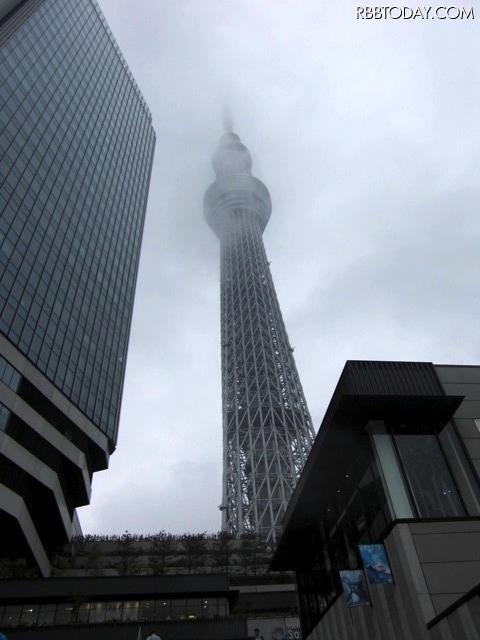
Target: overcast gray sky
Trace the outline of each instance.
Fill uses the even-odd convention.
[[[316,430],[346,359],[390,359],[479,364],[479,198],[480,8],[475,21],[357,21],[354,2],[307,0],[99,0],[102,9],[152,112],[157,141],[132,327],[118,445],[107,471],[95,474],[91,506],[79,510],[84,532],[218,531],[220,523],[222,453],[220,366],[219,253],[218,241],[203,220],[202,197],[214,177],[210,160],[222,130],[222,110],[228,104],[236,131],[252,153],[254,174],[269,187],[274,209],[264,239],[285,321]]]

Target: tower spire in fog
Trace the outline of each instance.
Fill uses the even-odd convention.
[[[206,192],[204,204],[206,220],[218,237],[221,245],[221,313],[223,424],[223,477],[222,528],[235,535],[254,533],[272,541],[276,540],[283,515],[314,438],[314,431],[280,310],[261,235],[271,214],[271,203],[268,189],[251,173],[252,163],[250,154],[237,135],[227,129],[213,157],[216,179]]]

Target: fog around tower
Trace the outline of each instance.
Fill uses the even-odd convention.
[[[215,177],[211,161],[225,127],[225,110],[253,159],[253,172],[269,189],[274,211],[263,236],[290,341],[316,429],[346,359],[420,360],[441,363],[480,364],[478,272],[480,146],[475,117],[480,99],[478,18],[473,22],[356,21],[355,7],[349,2],[196,1],[100,0],[100,5],[152,111],[157,142],[135,304],[117,451],[112,456],[109,470],[94,477],[92,505],[79,511],[85,532],[210,531],[219,529],[222,467],[220,360],[219,252],[218,240],[203,218],[202,203],[205,190]]]

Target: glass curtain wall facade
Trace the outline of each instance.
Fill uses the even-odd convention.
[[[0,154],[3,159],[0,189],[0,305],[0,331],[115,443],[130,320],[154,141],[150,115],[95,3],[90,0],[44,0],[3,44],[0,49]]]
[[[43,477],[50,477],[48,489],[66,507],[65,521],[71,519],[74,506],[86,503],[73,498],[75,481],[62,482],[55,469],[63,465],[73,478],[80,473],[88,497],[91,472],[107,466],[108,456],[115,448],[132,310],[155,139],[149,111],[95,0],[29,0],[13,3],[13,10],[0,21],[0,351],[7,367],[17,370],[16,390],[7,381],[0,389],[2,408],[0,432],[21,447],[15,460],[10,460],[11,473],[0,478],[0,483],[14,493],[17,474],[31,475],[27,454],[36,455],[33,440],[40,438],[45,455]],[[12,391],[22,398],[23,441],[18,442],[5,411],[16,412]],[[29,546],[46,546],[43,533],[40,537],[27,507],[21,528],[30,531]],[[27,476],[28,495],[33,503],[38,480]],[[17,508],[25,508],[26,496],[7,495],[3,499],[22,499]]]

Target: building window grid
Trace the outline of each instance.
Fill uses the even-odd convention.
[[[97,249],[98,252],[99,250],[100,254],[103,250],[103,245],[100,245],[100,249]]]
[[[21,49],[24,53],[23,59],[13,66],[12,75],[20,76],[20,81],[10,95],[17,109],[11,111],[13,120],[19,111],[24,115],[23,120],[18,122],[18,129],[26,125],[32,112],[37,112],[40,120],[51,107],[52,102],[58,102],[57,107],[61,107],[61,100],[57,97],[56,92],[61,86],[66,73],[59,77],[55,64],[51,65],[52,71],[48,74],[48,64],[52,64],[62,50],[62,46],[65,45],[65,54],[73,42],[69,38],[70,33],[75,33],[74,28],[60,39],[61,29],[57,29],[49,36],[44,33],[38,34],[39,41],[49,41],[48,50],[52,52],[50,58],[42,59],[44,74],[38,74],[38,57],[32,57],[32,49],[26,46],[25,42],[16,44],[14,49],[6,52],[8,56]],[[41,88],[38,92],[39,97],[45,98],[45,90],[50,94],[50,100],[44,104],[44,109],[40,111],[36,101],[32,106],[31,112],[27,112],[24,108],[24,102],[18,99],[18,94],[16,90],[21,83],[26,78],[25,73],[19,75],[22,70],[36,80],[29,91],[36,91],[37,84]],[[83,40],[79,38],[83,29],[90,29],[87,34],[92,32],[92,24],[85,22],[81,28],[76,34],[79,48],[88,46],[88,36]],[[52,20],[58,25],[62,14],[62,9]],[[8,102],[1,106],[8,111]],[[69,10],[66,3],[64,9]],[[44,81],[45,76],[48,81]]]
[[[113,334],[115,337],[115,332],[116,334],[115,330]]]
[[[136,216],[130,216],[130,226],[126,234],[121,252],[116,247],[116,254],[122,256],[121,263],[124,267],[115,271],[115,281],[110,288],[114,290],[122,290],[129,291],[130,289],[125,286],[131,272],[133,255],[129,250],[130,259],[126,260],[127,256],[123,256],[134,241],[135,228],[138,228],[139,222]],[[107,365],[107,381],[109,378],[108,373],[113,374],[116,366],[120,363],[122,372],[124,368],[124,354],[120,344],[120,335],[119,326],[129,323],[129,311],[132,305],[129,300],[129,304],[124,305],[121,314],[115,314],[113,326],[111,333],[112,344],[115,340],[115,347],[112,352],[116,354],[115,360],[111,358]],[[124,205],[125,209],[131,209],[138,212],[138,189],[134,194],[132,189]],[[144,148],[148,131],[139,117],[137,123],[142,126],[142,133],[136,136],[137,144]],[[135,183],[138,183],[139,176],[139,172],[146,169],[137,165],[136,173],[134,179]],[[112,314],[115,310],[110,306],[110,315],[106,326],[110,326]],[[120,277],[120,285],[117,284]],[[129,201],[133,198],[133,202]]]
[[[138,167],[138,163],[135,163],[135,169],[139,168]],[[125,277],[125,274],[122,274],[123,277]],[[45,356],[47,355],[45,352]],[[59,193],[58,195],[60,195]],[[41,313],[40,311],[39,313]],[[121,372],[119,373],[121,374]],[[121,375],[119,376],[121,377]],[[32,339],[33,341],[33,338]]]
[[[85,255],[83,260],[81,270],[84,274],[85,264],[87,263],[89,256],[85,251]],[[72,330],[76,332],[73,333],[74,339],[78,332],[82,330],[82,329],[77,320],[76,327]],[[95,256],[90,261],[90,265],[88,266],[89,274],[95,263]],[[75,323],[75,315],[69,314],[71,323]],[[78,307],[76,308],[81,308],[83,305],[83,300],[85,297],[85,291],[83,295],[82,302],[78,305],[74,305]],[[91,238],[93,234],[93,228],[91,228],[89,238]],[[96,236],[97,240],[101,234],[99,232]],[[100,210],[96,217],[100,217]],[[88,275],[84,277],[88,282]],[[88,245],[91,245],[91,241],[89,241]],[[70,355],[71,350],[70,348],[69,355]],[[100,194],[100,198],[103,196]],[[91,302],[91,296],[90,299]],[[64,351],[64,349],[61,350]]]
[[[82,385],[85,384],[85,379],[87,380],[87,384],[91,387],[92,379],[91,381],[91,376],[87,378],[87,370],[86,368],[84,375]],[[102,252],[103,246],[104,245],[100,245],[100,250],[98,251]],[[128,145],[129,140],[125,140],[125,146]],[[111,190],[110,188],[110,196],[108,197],[111,197],[112,188]],[[120,147],[119,155],[123,155],[120,153],[121,149]],[[100,237],[101,234],[99,232],[98,236]],[[92,301],[92,299],[90,299],[90,304]],[[122,137],[122,143],[124,142]],[[128,127],[125,127],[124,129],[124,130]],[[107,235],[106,233],[105,236]],[[90,396],[90,391],[89,394]]]
[[[48,229],[45,231],[48,232]],[[53,211],[53,206],[52,209]],[[53,185],[52,186],[53,188]]]

